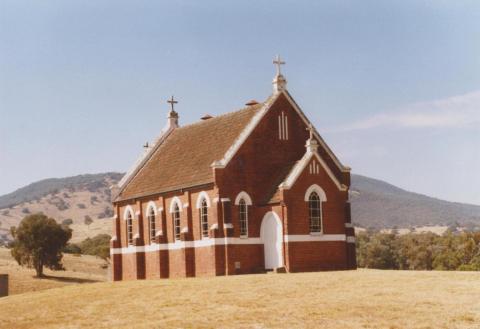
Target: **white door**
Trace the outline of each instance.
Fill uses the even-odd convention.
[[[260,234],[262,241],[264,245],[264,249],[265,269],[273,269],[283,267],[283,238],[282,225],[279,217],[273,212],[268,212],[264,217],[262,221]]]

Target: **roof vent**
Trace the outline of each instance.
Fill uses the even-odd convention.
[[[209,120],[209,119],[213,118],[213,116],[209,114],[205,114],[202,118],[201,116],[201,120],[202,120],[206,121],[204,120]]]
[[[258,101],[254,100],[250,100],[250,101],[245,104],[245,105],[250,106],[256,105],[259,104]]]

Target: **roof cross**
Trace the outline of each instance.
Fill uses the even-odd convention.
[[[171,104],[171,111],[174,112],[174,105],[178,103],[179,102],[175,100],[173,95],[172,95],[170,100],[169,100],[166,102]]]
[[[284,65],[285,63],[285,61],[282,61],[279,55],[277,55],[275,59],[274,58],[273,62],[276,66],[277,71],[277,75],[280,75],[281,73],[281,65]]]
[[[308,126],[306,129],[306,130],[310,132],[310,140],[313,140],[313,136],[314,128],[312,124],[310,122]]]

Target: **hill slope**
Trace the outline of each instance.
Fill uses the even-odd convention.
[[[8,231],[11,226],[17,226],[23,217],[31,213],[42,212],[60,222],[66,219],[71,219],[74,223],[70,226],[73,230],[73,241],[78,241],[102,233],[110,233],[110,218],[113,214],[111,199],[110,186],[118,181],[124,175],[117,173],[106,173],[91,175],[81,175],[72,177],[48,179],[36,182],[15,191],[0,198],[0,241],[9,237]],[[83,223],[86,216],[91,217],[94,222],[88,226]]]
[[[355,225],[362,227],[387,228],[397,227],[402,228],[407,228],[417,226],[448,226],[453,224],[455,226],[480,227],[480,206],[444,201],[419,194],[406,191],[380,180],[374,179],[359,175],[352,175],[352,184],[350,194],[352,206],[352,220]]]
[[[110,233],[110,223],[109,219],[113,214],[109,187],[120,180],[123,174],[119,173],[103,173],[105,174],[85,175],[56,179],[47,179],[29,185],[9,194],[0,197],[0,240],[8,238],[8,229],[12,226],[16,226],[25,215],[40,211],[56,219],[60,222],[69,218],[73,220],[73,242],[101,233]],[[480,206],[448,202],[403,190],[385,182],[378,180],[358,175],[352,175],[352,185],[350,194],[352,205],[352,216],[354,224],[361,227],[388,228],[396,227],[401,228],[409,228],[415,226],[447,226],[456,222],[458,226],[480,227]],[[85,216],[89,216],[95,221],[89,227],[84,224]]]
[[[439,272],[359,270],[350,271],[310,273],[245,275],[207,278],[131,281],[112,283],[99,283],[72,286],[0,298],[0,327],[7,328],[170,328],[478,328],[480,324],[480,306],[478,302],[480,273],[472,272]]]

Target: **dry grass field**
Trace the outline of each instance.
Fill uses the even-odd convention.
[[[354,271],[290,274],[269,274],[208,278],[97,283],[71,286],[0,298],[0,328],[433,328],[480,328],[480,273],[468,272],[424,272],[360,270]]]
[[[10,250],[4,248],[0,248],[0,274],[9,274],[9,294],[11,295],[42,290],[53,288],[62,287],[67,285],[89,283],[104,281],[107,279],[107,270],[101,268],[103,261],[93,256],[75,256],[66,254],[63,261],[66,271],[55,271],[45,270],[46,278],[40,279],[34,278],[35,272],[33,269],[27,269],[19,266],[10,255]]]

